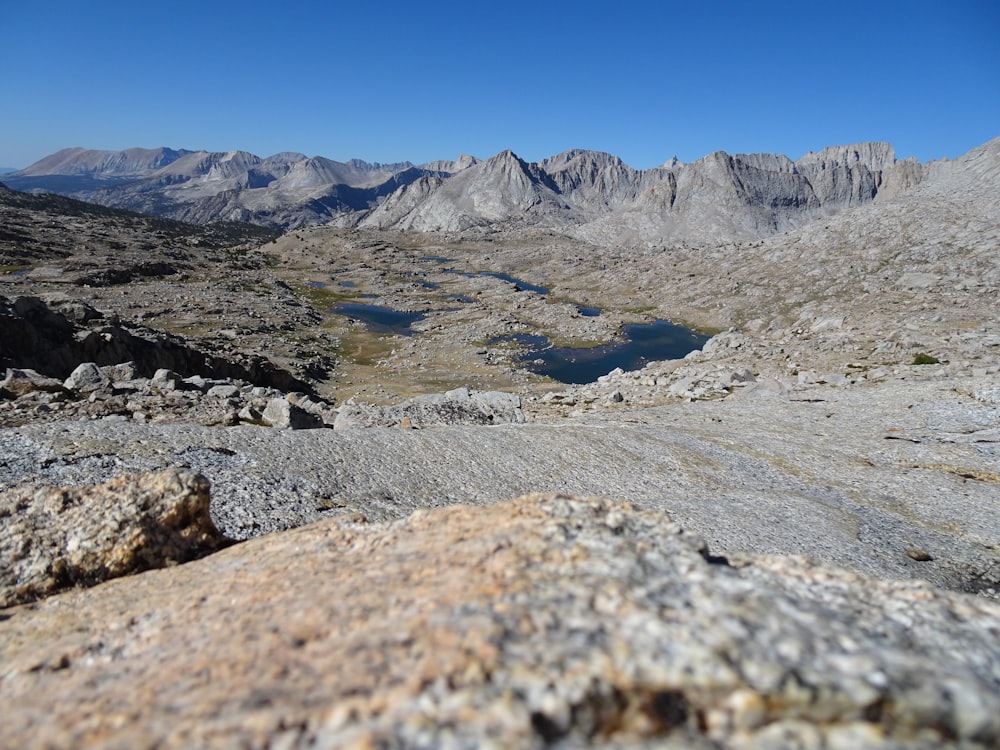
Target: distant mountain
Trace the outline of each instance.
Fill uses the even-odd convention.
[[[457,231],[484,225],[536,226],[569,233],[595,242],[652,241],[667,239],[732,240],[767,236],[844,208],[873,201],[881,195],[894,195],[924,180],[930,167],[911,160],[897,160],[889,143],[866,143],[828,148],[793,161],[782,155],[714,153],[687,165],[673,159],[660,167],[642,171],[633,169],[611,154],[582,150],[569,151],[529,165],[509,151],[470,166],[446,179],[422,180],[390,196],[359,221],[359,226],[424,231]]]
[[[18,173],[24,176],[63,175],[86,174],[105,176],[135,176],[148,174],[177,160],[189,152],[183,150],[177,151],[168,148],[148,149],[134,148],[121,151],[110,151],[92,150],[76,147],[61,150],[40,160]]]
[[[6,184],[19,191],[52,192],[104,205],[192,222],[235,221],[255,223],[279,229],[326,222],[342,214],[368,210],[376,201],[422,176],[445,172],[418,168],[408,162],[395,164],[371,164],[357,159],[342,163],[319,157],[309,158],[300,153],[284,152],[265,158],[243,151],[217,152],[159,149],[129,149],[117,152],[67,148],[5,177]]]
[[[11,173],[17,171],[17,169],[16,168],[8,167],[0,167],[0,175]]]
[[[483,161],[465,154],[454,161],[383,164],[354,160],[343,162],[288,152],[262,158],[244,151],[218,152],[136,148],[117,152],[67,148],[3,179],[18,190],[55,192],[96,203],[193,222],[242,221],[283,229],[319,223],[419,231],[460,231],[489,226],[540,227],[599,242],[651,242],[682,239],[744,240],[773,234],[840,210],[897,195],[924,181],[936,167],[910,159],[898,160],[890,144],[879,142],[830,147],[793,161],[784,155],[714,153],[688,164],[673,158],[653,169],[635,170],[611,154],[580,149],[567,151],[536,163],[528,163],[509,150]]]

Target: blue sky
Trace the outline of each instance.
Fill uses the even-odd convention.
[[[486,158],[508,147],[531,162],[573,147],[613,152],[638,169],[654,166],[675,155],[688,162],[713,151],[784,153],[793,158],[828,145],[870,140],[890,140],[900,157],[952,158],[1000,134],[1000,4],[996,0],[789,2],[700,2],[519,2],[248,2],[215,1],[83,2],[0,0],[0,166],[22,167],[65,146],[118,149],[134,146],[250,151],[261,156],[287,150],[345,160],[422,162],[467,153]]]

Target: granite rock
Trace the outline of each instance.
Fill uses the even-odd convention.
[[[0,397],[7,398],[16,398],[27,394],[40,392],[53,393],[65,393],[66,390],[61,380],[44,376],[31,369],[8,368],[5,377],[0,383]]]
[[[867,748],[996,747],[1000,740],[1000,607],[994,602],[932,588],[924,582],[885,582],[787,557],[751,557],[731,562],[713,555],[665,515],[603,500],[534,495],[484,508],[460,506],[420,511],[388,524],[324,522],[246,542],[189,564],[151,572],[5,611],[0,620],[2,659],[0,744],[11,747],[478,747]]]
[[[107,579],[192,559],[222,546],[226,543],[209,516],[209,484],[203,477],[187,470],[176,469],[154,474],[122,477],[100,486],[81,488],[27,487],[0,493],[0,606],[31,601],[73,586],[90,586]]]

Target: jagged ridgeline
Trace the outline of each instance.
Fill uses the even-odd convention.
[[[877,142],[827,148],[794,161],[783,155],[714,153],[686,165],[675,158],[654,169],[636,170],[609,153],[573,149],[536,163],[528,163],[509,150],[484,161],[469,156],[417,165],[409,162],[382,164],[353,160],[346,163],[286,152],[263,158],[239,150],[225,153],[160,148],[101,151],[76,148],[62,150],[20,171],[3,176],[6,183],[19,190],[55,192],[99,204],[199,223],[226,221],[247,222],[282,230],[318,223],[420,231],[460,231],[479,227],[544,228],[599,241],[687,239],[751,239],[782,231],[829,212],[898,194],[927,178],[934,165],[897,159],[890,144]]]

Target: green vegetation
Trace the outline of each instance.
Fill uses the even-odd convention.
[[[332,288],[307,285],[301,285],[297,292],[315,309],[320,312],[328,312],[336,303],[350,301],[355,299],[359,296],[360,292],[354,288],[348,291],[336,291]]]
[[[922,352],[915,356],[912,365],[931,365],[940,363],[940,359]]]

